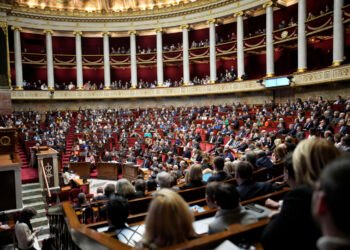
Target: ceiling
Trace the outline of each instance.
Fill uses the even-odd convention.
[[[135,11],[152,9],[159,8],[165,8],[180,5],[182,6],[194,2],[201,0],[0,0],[0,2],[33,8],[46,9],[58,9],[74,11],[74,10],[91,12],[98,11],[106,12]]]

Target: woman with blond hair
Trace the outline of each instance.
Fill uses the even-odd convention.
[[[292,189],[284,198],[280,213],[276,214],[264,231],[261,242],[265,250],[276,249],[281,249],[288,250],[301,249],[316,250],[316,241],[321,235],[320,229],[316,227],[311,214],[311,208],[312,192],[315,184],[320,175],[322,169],[340,155],[340,151],[335,146],[324,139],[315,138],[300,141],[293,153],[291,173],[288,176],[288,182]]]
[[[203,181],[202,166],[199,164],[195,164],[191,166],[189,170],[186,174],[185,178],[186,184],[179,188],[182,189],[186,189],[203,186],[204,185],[207,183]]]
[[[148,213],[145,222],[145,232],[140,246],[144,248],[154,249],[166,247],[181,243],[197,237],[192,224],[194,220],[194,217],[188,206],[181,196],[175,192],[169,189],[162,189],[156,192],[148,210]]]
[[[116,194],[123,197],[128,200],[131,199],[135,198],[135,194],[136,192],[134,187],[130,182],[130,181],[124,178],[123,178],[119,180],[118,180],[116,184]]]

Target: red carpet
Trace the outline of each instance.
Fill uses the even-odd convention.
[[[30,167],[25,153],[21,146],[19,145],[17,145],[17,151],[20,158],[22,162],[21,176],[22,182],[23,184],[32,183],[38,182],[38,170],[34,168]]]

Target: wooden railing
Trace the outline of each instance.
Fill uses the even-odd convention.
[[[49,186],[47,177],[43,162],[43,160],[38,161],[40,162],[40,164],[39,168],[40,168],[42,172],[45,185],[47,193],[48,198],[51,198],[51,193],[50,188]]]

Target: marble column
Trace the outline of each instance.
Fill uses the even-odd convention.
[[[344,2],[344,0],[334,0],[333,24],[333,66],[339,66],[344,60],[344,26],[342,18],[343,14],[343,10],[342,9]]]
[[[77,83],[77,89],[81,90],[83,87],[83,75],[82,56],[82,47],[81,40],[82,32],[80,31],[76,31],[72,33],[75,35],[76,57],[76,68],[77,80],[76,85]]]
[[[182,38],[183,56],[183,83],[185,86],[189,84],[190,82],[190,73],[189,66],[190,68],[189,59],[189,36],[188,38],[189,25],[185,24],[186,25],[181,25],[180,27],[182,30]]]
[[[108,32],[103,32],[103,47],[104,65],[104,89],[110,89],[111,82],[110,71],[110,54],[109,41],[109,37],[110,33]]]
[[[137,66],[136,47],[136,31],[129,31],[130,39],[130,52],[131,70],[131,84],[132,88],[136,88],[137,86]]]
[[[164,81],[163,70],[163,54],[162,35],[162,30],[161,28],[157,28],[156,30],[156,34],[157,58],[157,82],[159,87],[163,86]]]
[[[274,54],[273,33],[273,2],[271,1],[267,3],[262,7],[266,8],[266,75],[267,77],[271,77],[275,75],[274,68]]]
[[[215,19],[211,19],[208,21],[209,27],[209,43],[210,61],[210,83],[215,83],[217,79],[216,73],[216,36],[215,27],[216,21]]]
[[[48,84],[47,82],[48,88],[48,90],[54,90],[55,81],[54,78],[54,70],[53,57],[52,38],[53,31],[51,30],[45,30],[44,33],[46,33],[46,51],[47,69],[47,76]]]
[[[12,27],[12,28],[14,31],[14,43],[15,61],[15,65],[16,85],[16,89],[19,90],[23,90],[23,78],[22,59],[21,44],[21,40],[20,36],[21,28],[19,27]]]
[[[302,72],[306,71],[307,67],[307,44],[306,33],[305,24],[307,11],[306,6],[306,0],[299,0],[298,3],[298,67],[297,72]]]
[[[241,12],[235,14],[235,15],[237,19],[237,80],[242,80],[242,75],[246,74],[245,73],[244,56],[244,40],[243,42],[244,36],[244,31],[243,20],[244,12],[241,11]]]

